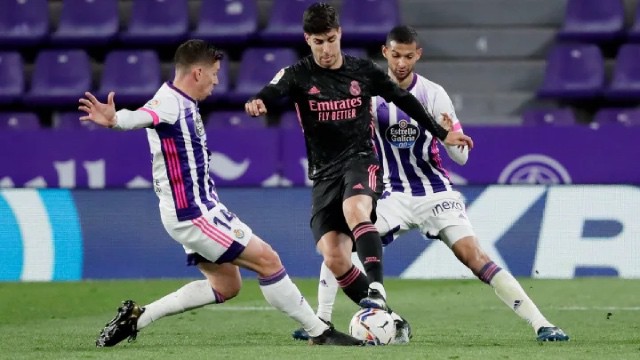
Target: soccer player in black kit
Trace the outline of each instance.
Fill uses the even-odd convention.
[[[309,178],[313,181],[311,226],[318,250],[322,253],[325,263],[336,277],[339,285],[351,300],[363,307],[387,309],[382,266],[382,243],[375,226],[375,205],[382,188],[380,167],[372,141],[373,131],[370,104],[371,97],[378,95],[395,104],[429,131],[449,145],[473,145],[471,138],[458,132],[447,132],[425,110],[415,97],[395,84],[388,75],[371,61],[343,54],[340,49],[341,30],[336,9],[327,3],[315,3],[306,9],[303,16],[304,37],[313,53],[294,64],[279,71],[270,83],[245,104],[245,111],[252,116],[267,114],[267,106],[288,95],[293,101],[303,129],[309,163]],[[367,276],[351,263],[351,254],[354,244]]]

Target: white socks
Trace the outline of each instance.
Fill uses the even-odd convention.
[[[544,317],[536,306],[522,288],[518,281],[507,271],[503,269],[495,274],[489,283],[494,289],[497,296],[519,316],[532,326],[535,333],[541,326],[554,326]]]
[[[181,313],[187,310],[200,307],[212,303],[225,301],[222,297],[214,291],[207,280],[200,280],[191,282],[174,292],[145,306],[145,311],[138,320],[137,326],[138,330],[142,329],[154,321],[166,316]]]
[[[497,296],[519,316],[532,326],[535,332],[541,327],[550,327],[554,326],[541,313],[535,304],[528,296],[522,288],[518,281],[507,271],[496,266],[497,272],[491,277],[490,284],[494,289]],[[327,266],[322,262],[320,273],[320,282],[318,288],[318,306],[317,315],[321,318],[327,321],[331,321],[331,316],[338,288],[337,281]],[[377,289],[386,298],[386,293],[384,287],[379,283],[371,283],[370,288]]]
[[[319,336],[329,327],[317,317],[310,306],[304,298],[297,287],[291,280],[284,269],[266,278],[259,278],[261,290],[266,300],[273,306],[300,323],[312,337]],[[162,298],[144,306],[145,310],[138,320],[137,325],[139,331],[153,322],[163,317],[180,313],[212,303],[222,303],[225,299],[212,288],[207,280],[198,280],[187,284],[173,293],[167,295]]]
[[[271,305],[285,313],[294,320],[298,321],[311,337],[315,337],[320,335],[329,327],[314,314],[312,309],[297,287],[288,276],[284,268],[276,273],[266,278],[259,278],[260,288],[265,298]]]
[[[331,321],[332,315],[333,307],[339,286],[335,277],[331,271],[324,262],[321,265],[318,289],[318,304],[317,315],[325,321]]]

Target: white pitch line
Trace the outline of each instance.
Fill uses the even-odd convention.
[[[544,309],[556,310],[563,311],[640,311],[640,307],[627,307],[605,306],[569,306],[567,307],[544,307]],[[504,307],[492,307],[489,309],[494,310],[501,309]]]
[[[605,306],[594,306],[590,307],[576,306],[572,306],[568,307],[561,307],[551,308],[563,311],[588,311],[592,310],[603,311],[640,311],[640,307],[636,306],[637,307],[627,307]]]
[[[601,306],[570,306],[566,307],[545,307],[545,309],[564,311],[640,311],[640,306],[634,307]],[[270,306],[248,306],[210,305],[205,307],[205,309],[215,311],[275,311],[278,310]],[[490,310],[500,310],[505,307],[489,307]]]
[[[211,305],[204,308],[208,310],[219,311],[273,311],[278,310],[270,306],[227,306]]]

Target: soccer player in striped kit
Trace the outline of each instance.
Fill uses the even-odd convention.
[[[158,197],[162,222],[169,235],[185,248],[188,264],[197,266],[206,279],[191,282],[174,292],[143,307],[130,300],[124,301],[117,314],[102,330],[95,343],[99,347],[112,346],[127,338],[135,339],[139,331],[160,318],[211,304],[221,303],[236,296],[242,287],[239,265],[257,273],[262,293],[270,304],[301,324],[311,335],[309,343],[320,345],[362,345],[363,342],[336,330],[317,317],[294,283],[290,279],[276,252],[221,203],[209,173],[209,154],[206,135],[197,102],[209,96],[218,82],[217,76],[223,54],[218,49],[200,40],[189,40],[178,47],[174,57],[176,69],[174,81],[163,84],[150,101],[136,111],[123,109],[116,112],[113,91],[108,96],[107,103],[101,103],[89,92],[80,101],[79,110],[86,112],[81,120],[94,122],[103,126],[119,130],[146,129],[152,157],[154,189]]]
[[[480,246],[467,215],[461,194],[453,189],[452,184],[441,162],[437,139],[394,104],[386,101],[379,96],[372,99],[375,124],[375,140],[383,170],[384,191],[377,205],[377,216],[376,227],[380,233],[384,244],[388,245],[399,235],[412,229],[417,229],[426,237],[439,239],[449,246],[459,260],[466,266],[482,281],[493,287],[497,296],[519,316],[532,326],[539,341],[566,341],[570,337],[544,317],[513,276],[493,262]],[[411,92],[442,125],[446,130],[462,132],[462,127],[456,116],[452,102],[443,87],[414,72],[414,67],[422,53],[416,30],[407,26],[398,26],[389,32],[382,52],[388,63],[388,74],[403,88]],[[330,321],[337,290],[336,280],[323,263],[321,270],[317,313],[323,320]],[[465,165],[469,152],[466,146],[444,146],[448,156],[460,165]],[[399,332],[394,341],[398,343],[407,342],[411,334]],[[305,339],[304,332],[299,329],[293,332],[293,338]]]

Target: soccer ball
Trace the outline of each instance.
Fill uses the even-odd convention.
[[[371,308],[366,308],[358,311],[352,318],[349,327],[349,331],[352,336],[360,340],[371,341],[378,345],[386,345],[391,343],[395,336],[396,330],[394,320],[392,316],[389,312],[383,310]]]

